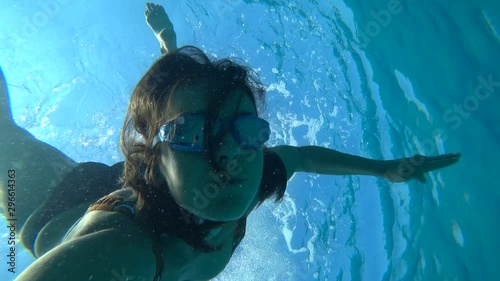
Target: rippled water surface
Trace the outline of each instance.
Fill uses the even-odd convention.
[[[500,227],[500,189],[496,179],[500,154],[500,114],[500,6],[497,1],[384,1],[329,0],[297,1],[222,0],[218,1],[167,1],[163,3],[174,24],[180,45],[196,45],[213,57],[234,57],[255,69],[268,89],[266,117],[274,130],[269,144],[318,145],[371,158],[391,158],[409,156],[418,153],[429,155],[450,152],[462,152],[462,160],[455,166],[430,174],[426,183],[391,184],[371,177],[339,177],[298,174],[290,180],[284,201],[280,205],[267,203],[250,217],[247,235],[227,268],[216,280],[495,280],[500,273],[498,267],[500,248],[496,233]],[[77,161],[94,161],[112,164],[122,159],[119,149],[119,134],[130,93],[138,79],[159,56],[159,47],[144,21],[142,1],[88,1],[48,0],[36,2],[3,0],[0,16],[0,64],[8,80],[15,121],[38,138],[55,146]],[[31,257],[19,248],[19,271],[31,262]],[[0,244],[6,248],[6,233]],[[0,268],[0,275],[5,277],[6,269]]]

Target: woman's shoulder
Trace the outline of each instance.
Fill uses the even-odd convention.
[[[97,280],[111,280],[116,274],[120,274],[125,270],[127,275],[147,278],[144,280],[152,280],[155,273],[155,263],[156,259],[151,248],[152,240],[150,234],[146,232],[136,223],[126,215],[120,212],[113,212],[97,209],[88,212],[75,223],[65,237],[63,243],[56,247],[46,254],[42,256],[20,276],[19,280],[57,280],[63,275],[73,276],[71,280],[87,280],[91,277]],[[134,194],[129,189],[111,193],[116,196],[120,195],[127,199],[134,200]]]
[[[127,232],[132,231],[137,231],[142,232],[142,229],[131,219],[135,214],[135,205],[137,201],[137,194],[130,188],[124,188],[111,193],[98,200],[90,206],[85,214],[68,232],[64,240],[67,241],[75,237],[85,235],[91,233],[108,229],[120,229]]]
[[[146,278],[152,281],[155,271],[155,257],[151,247],[151,237],[124,215],[119,213],[102,211],[94,211],[86,214],[71,231],[64,242],[60,245],[41,257],[20,276],[19,280],[58,280],[63,276],[72,276],[71,280],[87,280],[91,278],[97,280],[111,280],[117,274],[121,274],[125,270],[127,275]]]
[[[76,238],[106,230],[119,230],[129,235],[135,233],[139,236],[149,237],[149,235],[142,230],[135,222],[125,215],[119,212],[112,212],[101,210],[96,210],[91,212],[87,212],[72,228],[67,234],[64,240],[66,242]]]
[[[257,198],[257,205],[259,205],[268,199],[274,197],[276,202],[279,202],[283,197],[286,189],[288,177],[286,167],[282,156],[278,153],[274,147],[270,148],[265,147],[263,151],[264,153],[264,159],[263,172]]]
[[[278,145],[280,146],[271,147],[264,149],[265,156],[266,154],[271,155],[270,159],[274,160],[274,163],[280,162],[278,164],[274,164],[277,166],[285,172],[287,182],[297,170],[301,158],[299,155],[299,148],[294,146],[284,145]]]

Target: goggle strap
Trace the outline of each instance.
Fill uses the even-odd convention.
[[[153,139],[152,144],[152,149],[153,149],[155,148],[157,144],[161,142],[160,138],[158,135]]]

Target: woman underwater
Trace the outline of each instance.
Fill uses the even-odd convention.
[[[15,280],[112,280],[115,272],[124,268],[132,280],[208,280],[218,275],[225,267],[245,234],[246,218],[260,204],[269,198],[279,202],[284,194],[287,182],[296,171],[332,175],[373,175],[397,182],[415,179],[423,181],[426,172],[452,165],[459,160],[460,155],[452,153],[434,157],[417,156],[389,161],[368,159],[316,146],[295,147],[285,145],[273,147],[264,146],[270,135],[269,124],[258,116],[258,110],[264,101],[265,89],[250,70],[227,59],[212,61],[199,49],[190,46],[177,49],[175,33],[166,13],[160,5],[147,3],[146,20],[159,40],[163,54],[140,80],[132,94],[121,135],[121,147],[126,160],[110,167],[99,163],[76,163],[53,147],[39,141],[13,123],[5,81],[2,72],[0,89],[2,158],[21,160],[10,164],[31,177],[20,176],[18,203],[22,242],[38,259]],[[2,159],[2,168],[8,169],[9,164]],[[3,202],[5,214],[9,202]],[[2,193],[8,188],[2,185]]]

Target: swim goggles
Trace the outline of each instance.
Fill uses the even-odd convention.
[[[206,152],[207,150],[204,145],[205,115],[199,114],[186,114],[178,117],[161,126],[158,134],[153,141],[153,147],[160,142],[168,143],[175,150],[187,152]],[[241,149],[256,149],[261,147],[269,140],[270,134],[270,130],[269,123],[263,119],[259,118],[254,115],[239,115],[229,118],[217,118],[213,126],[212,136],[220,136],[230,132]]]

